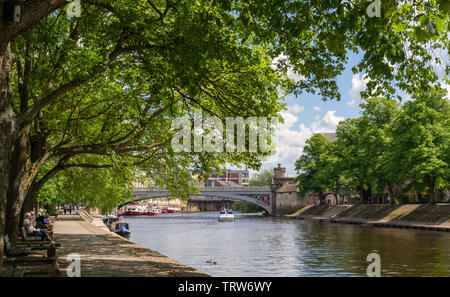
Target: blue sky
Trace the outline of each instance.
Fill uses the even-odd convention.
[[[341,120],[358,117],[361,111],[359,105],[361,102],[360,92],[366,89],[366,79],[363,73],[354,74],[351,69],[358,64],[362,59],[363,53],[358,54],[350,53],[344,72],[337,78],[337,82],[341,96],[341,101],[334,100],[322,101],[321,96],[308,93],[304,93],[297,97],[293,95],[287,96],[286,103],[288,110],[281,113],[285,122],[280,128],[276,140],[278,153],[270,158],[262,164],[262,169],[266,168],[270,169],[275,168],[279,162],[285,167],[287,176],[295,176],[294,164],[297,158],[301,155],[306,140],[311,137],[313,133],[324,132],[335,132],[336,126]],[[448,53],[441,53],[438,53],[444,64],[449,62],[449,57]],[[403,92],[398,92],[404,102],[411,99]],[[442,86],[447,89],[448,95],[450,101],[450,85],[443,83],[441,79]],[[442,79],[442,67],[435,66],[438,74]],[[287,75],[294,79],[300,78],[292,72]],[[255,170],[249,173],[254,174]]]
[[[294,163],[301,153],[306,140],[314,133],[321,132],[334,132],[339,121],[349,118],[359,117],[360,111],[359,105],[361,98],[359,93],[365,89],[365,82],[362,74],[353,74],[351,69],[362,59],[362,53],[359,54],[350,54],[348,62],[344,71],[337,79],[339,90],[341,94],[341,101],[331,100],[323,101],[320,95],[316,95],[309,93],[305,93],[298,96],[291,95],[287,96],[286,101],[288,109],[282,113],[285,121],[279,132],[278,143],[277,148],[278,154],[272,157],[266,162],[264,162],[262,168],[273,168],[279,163],[286,168],[288,176],[295,176]],[[295,78],[294,74],[291,78]]]

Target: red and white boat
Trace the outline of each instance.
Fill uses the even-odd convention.
[[[125,211],[121,212],[121,215],[117,214],[117,216],[123,215],[126,216],[140,216],[144,215],[148,216],[159,215],[163,213],[163,212],[160,208],[154,207],[150,207],[146,205],[142,205],[133,203],[126,206]]]
[[[151,208],[147,208],[145,214],[146,215],[158,215],[162,214],[162,210],[158,208],[153,207]]]
[[[181,213],[181,209],[179,208],[171,207],[167,207],[166,209],[167,213]]]
[[[124,213],[122,213],[126,216],[134,216],[145,215],[146,213],[146,211],[145,207],[142,206],[137,204],[131,204],[127,206]]]

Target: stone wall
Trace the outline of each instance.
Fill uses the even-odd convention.
[[[283,193],[276,193],[275,206],[275,212],[271,215],[279,216],[290,213],[294,212],[297,209],[303,206],[301,198],[298,196],[296,192],[285,192]]]
[[[295,215],[302,218],[314,217],[330,219],[343,220],[368,221],[390,223],[412,223],[450,226],[450,204],[434,205],[422,204],[389,205],[385,204],[373,205],[347,205],[327,206],[323,205],[319,206],[305,207],[299,211]]]

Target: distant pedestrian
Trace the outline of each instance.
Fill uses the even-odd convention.
[[[64,214],[68,213],[67,212],[67,205],[65,204],[64,203],[63,208]]]
[[[73,205],[71,203],[69,206],[69,214],[72,214]]]

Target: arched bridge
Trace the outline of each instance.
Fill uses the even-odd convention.
[[[235,187],[219,186],[217,187],[199,187],[201,193],[193,193],[189,195],[225,198],[233,200],[240,200],[255,204],[261,207],[271,214],[272,210],[271,205],[271,186],[251,186]],[[139,188],[132,191],[132,194],[136,197],[131,201],[125,202],[122,206],[131,202],[146,199],[168,197],[173,195],[165,189],[151,188]]]

